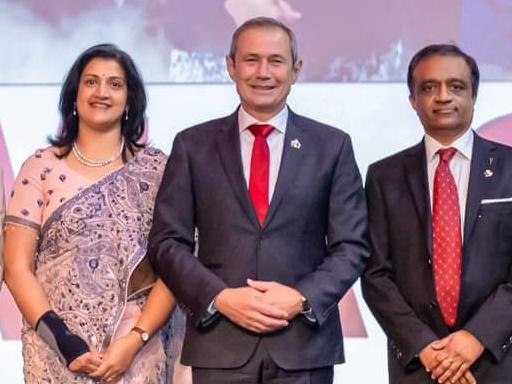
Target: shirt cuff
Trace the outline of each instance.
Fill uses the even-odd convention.
[[[303,311],[301,312],[301,316],[302,314],[308,322],[315,324],[317,321],[316,317],[313,312],[312,308],[307,309],[309,310]]]
[[[214,297],[207,307],[207,311],[209,316],[206,317],[209,317],[216,314],[218,312],[216,308],[214,307],[215,301],[217,297]]]
[[[317,321],[316,317],[313,312],[312,308],[309,303],[307,299],[303,296],[301,296],[302,305],[303,309],[302,308],[301,314],[305,317],[307,321],[313,324],[315,324]]]
[[[207,312],[206,316],[201,319],[201,326],[205,327],[209,325],[214,321],[217,316],[215,316],[219,313],[218,311],[214,306],[216,298],[215,296],[209,304],[206,311]]]

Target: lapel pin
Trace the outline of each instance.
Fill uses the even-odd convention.
[[[486,169],[483,173],[484,177],[488,178],[493,176],[493,171],[489,169]]]
[[[292,148],[299,149],[301,148],[301,144],[299,140],[297,139],[293,139],[295,140],[291,140],[290,144]]]

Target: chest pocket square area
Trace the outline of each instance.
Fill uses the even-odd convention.
[[[512,203],[512,197],[507,197],[505,198],[486,199],[482,199],[481,202],[482,205],[491,204],[508,203]]]

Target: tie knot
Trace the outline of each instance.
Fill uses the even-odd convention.
[[[442,162],[448,162],[453,158],[457,151],[458,150],[452,147],[448,147],[450,148],[440,149],[437,153],[439,154],[441,163]]]
[[[266,124],[253,124],[248,128],[252,134],[256,137],[260,137],[260,136],[266,139],[271,132],[272,132],[274,128],[272,125]]]

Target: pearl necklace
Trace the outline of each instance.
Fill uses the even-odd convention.
[[[118,152],[114,156],[109,159],[105,160],[93,160],[88,158],[81,153],[78,148],[75,140],[72,145],[72,151],[78,161],[82,164],[89,167],[102,167],[107,165],[119,159],[124,149],[125,141],[124,137],[122,137],[121,144]]]

